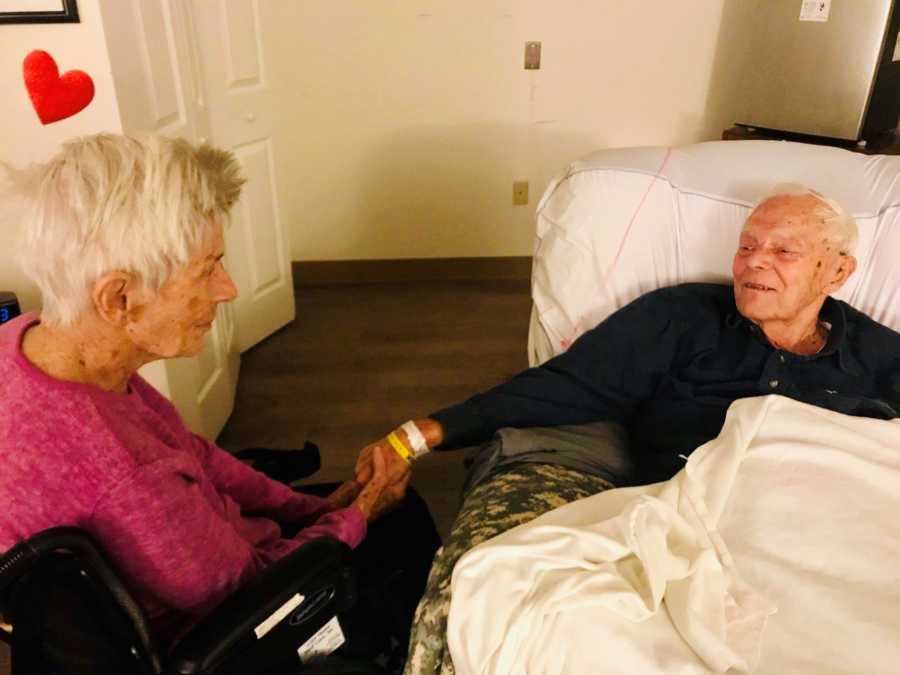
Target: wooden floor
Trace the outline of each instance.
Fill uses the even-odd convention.
[[[323,466],[314,481],[342,480],[349,477],[359,450],[397,425],[463,399],[505,379],[527,366],[526,347],[530,302],[528,281],[440,281],[301,287],[297,293],[297,320],[243,355],[235,411],[218,440],[221,445],[232,451],[246,446],[299,447],[309,438],[322,449]],[[442,534],[447,532],[457,509],[464,474],[462,453],[432,453],[415,467],[413,484],[427,500]]]

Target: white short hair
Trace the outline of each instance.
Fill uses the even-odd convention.
[[[754,206],[754,210],[763,203],[776,197],[791,196],[812,196],[819,202],[813,214],[822,220],[823,227],[826,231],[826,237],[838,248],[840,255],[853,255],[858,241],[858,227],[854,218],[836,201],[806,186],[796,183],[781,183],[774,186],[769,193],[765,196]]]
[[[184,266],[213,230],[214,223],[225,218],[238,197],[244,182],[233,154],[205,145],[196,146],[184,140],[159,136],[133,137],[100,133],[66,142],[59,153],[46,163],[19,170],[6,167],[14,194],[25,202],[24,229],[18,258],[25,274],[37,284],[43,297],[42,320],[53,324],[72,325],[91,303],[91,283],[107,272],[119,270],[135,274],[145,286],[157,292],[176,270]]]

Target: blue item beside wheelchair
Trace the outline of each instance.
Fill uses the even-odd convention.
[[[16,295],[10,292],[0,292],[0,324],[5,323],[20,315],[21,311]]]

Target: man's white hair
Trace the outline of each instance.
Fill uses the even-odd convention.
[[[26,275],[38,285],[43,297],[42,322],[70,326],[91,305],[91,283],[111,270],[134,273],[144,285],[156,292],[176,270],[184,266],[238,199],[244,182],[233,154],[205,145],[195,146],[185,140],[154,136],[138,138],[118,135],[100,134],[71,140],[49,162],[20,170],[6,167],[13,193],[25,202],[24,228],[18,261]]]
[[[827,239],[835,245],[841,255],[853,255],[858,241],[858,227],[854,218],[836,201],[806,186],[796,183],[781,183],[774,186],[769,193],[765,196],[755,205],[754,209],[763,203],[775,197],[792,196],[813,196],[819,203],[812,214],[822,220],[822,226],[826,233]]]

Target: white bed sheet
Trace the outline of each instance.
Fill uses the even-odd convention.
[[[670,481],[652,486],[614,490],[562,507],[471,550],[455,566],[447,638],[457,674],[622,674],[748,672],[784,675],[897,674],[900,668],[900,422],[846,416],[778,396],[738,400],[730,409],[721,435],[692,454],[684,469]]]

